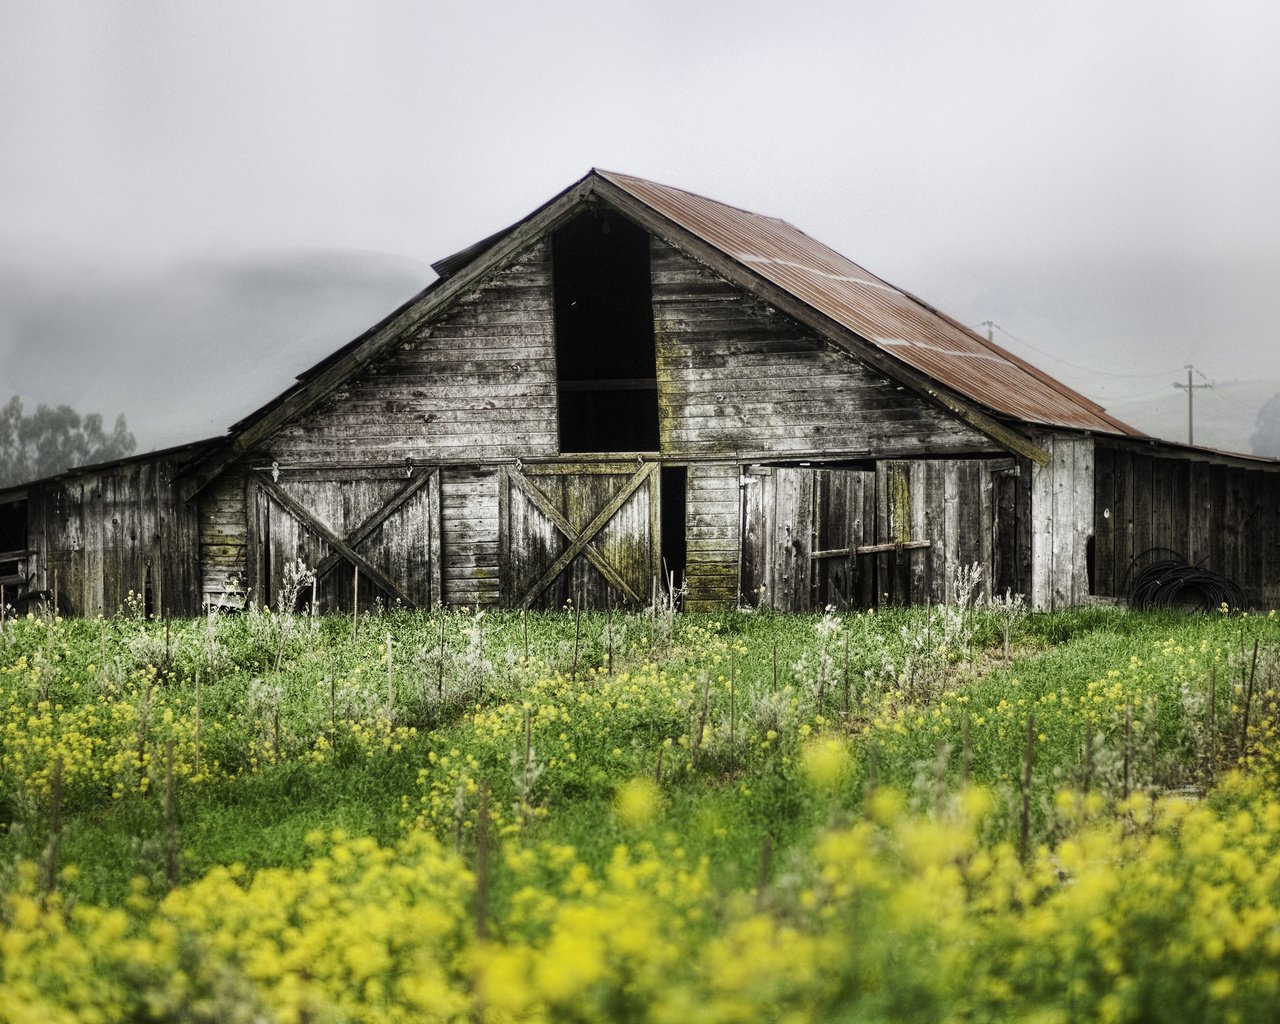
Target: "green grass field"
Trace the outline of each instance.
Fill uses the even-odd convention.
[[[821,616],[400,612],[318,620],[256,611],[182,622],[9,620],[0,632],[0,1021],[702,1021],[1271,1020],[1280,997],[1280,805],[1275,796],[1280,623],[1273,615],[1157,616],[1103,608],[1031,617],[992,606]]]

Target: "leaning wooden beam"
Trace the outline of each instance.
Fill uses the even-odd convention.
[[[861,546],[854,548],[829,549],[812,552],[809,557],[813,559],[841,557],[846,557],[852,554],[868,554],[893,552],[900,547],[904,550],[922,549],[932,547],[932,541],[921,540],[904,542],[900,544],[892,542]]]
[[[358,568],[389,595],[396,598],[407,608],[414,609],[414,604],[390,578],[356,551],[328,527],[316,519],[298,502],[267,476],[254,474],[256,484],[308,529],[317,534],[337,552]]]
[[[521,608],[528,608],[536,597],[580,554],[584,554],[611,584],[636,604],[644,603],[621,576],[590,543],[603,526],[616,514],[636,490],[651,477],[658,463],[645,464],[601,510],[581,532],[576,532],[559,511],[533,483],[517,470],[508,469],[507,473],[533,503],[570,541],[569,545],[517,604]]]
[[[432,470],[420,474],[413,478],[394,495],[390,501],[372,514],[345,538],[346,543],[353,548],[360,544],[370,536],[393,514],[398,510],[423,487],[427,485],[438,470]],[[343,560],[343,555],[333,552],[326,556],[317,566],[315,571],[317,576],[321,576],[330,571]]]

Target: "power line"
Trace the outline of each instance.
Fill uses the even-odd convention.
[[[1188,363],[1185,367],[1187,374],[1187,381],[1185,385],[1175,381],[1172,386],[1186,390],[1188,406],[1188,445],[1194,445],[1194,391],[1198,389],[1210,389],[1214,387],[1210,380]],[[1198,374],[1207,382],[1202,384],[1193,384],[1193,372]]]
[[[1118,373],[1099,370],[1095,367],[1088,367],[1073,363],[1058,356],[1032,345],[993,321],[987,320],[978,325],[988,327],[987,336],[989,341],[993,341],[991,331],[992,327],[1031,351],[1051,359],[1061,364],[1080,371],[1100,376],[1127,379],[1154,378],[1177,372],[1179,367],[1154,372],[1134,373]]]

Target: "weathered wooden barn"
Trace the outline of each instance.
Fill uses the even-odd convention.
[[[211,442],[86,469],[0,493],[0,580],[57,593],[66,611],[112,614],[132,589],[156,612],[190,613],[233,592],[274,604],[295,561],[319,568],[322,608],[362,605],[553,607],[567,602],[647,604],[663,579],[674,579],[691,611],[743,604],[781,610],[947,600],[960,567],[981,565],[985,590],[1024,592],[1039,609],[1122,595],[1133,561],[1160,547],[1231,575],[1257,605],[1280,600],[1280,463],[1150,440],[1048,375],[785,223],[635,177],[595,170],[519,222],[434,265],[439,279],[389,317],[308,371],[286,392]]]

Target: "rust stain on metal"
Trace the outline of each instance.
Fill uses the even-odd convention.
[[[903,290],[887,283],[785,221],[745,211],[690,193],[635,177],[597,170],[602,177],[775,285],[902,362],[936,379],[942,385],[991,409],[1031,423],[1135,436],[1142,433],[1108,415],[1102,407]]]

